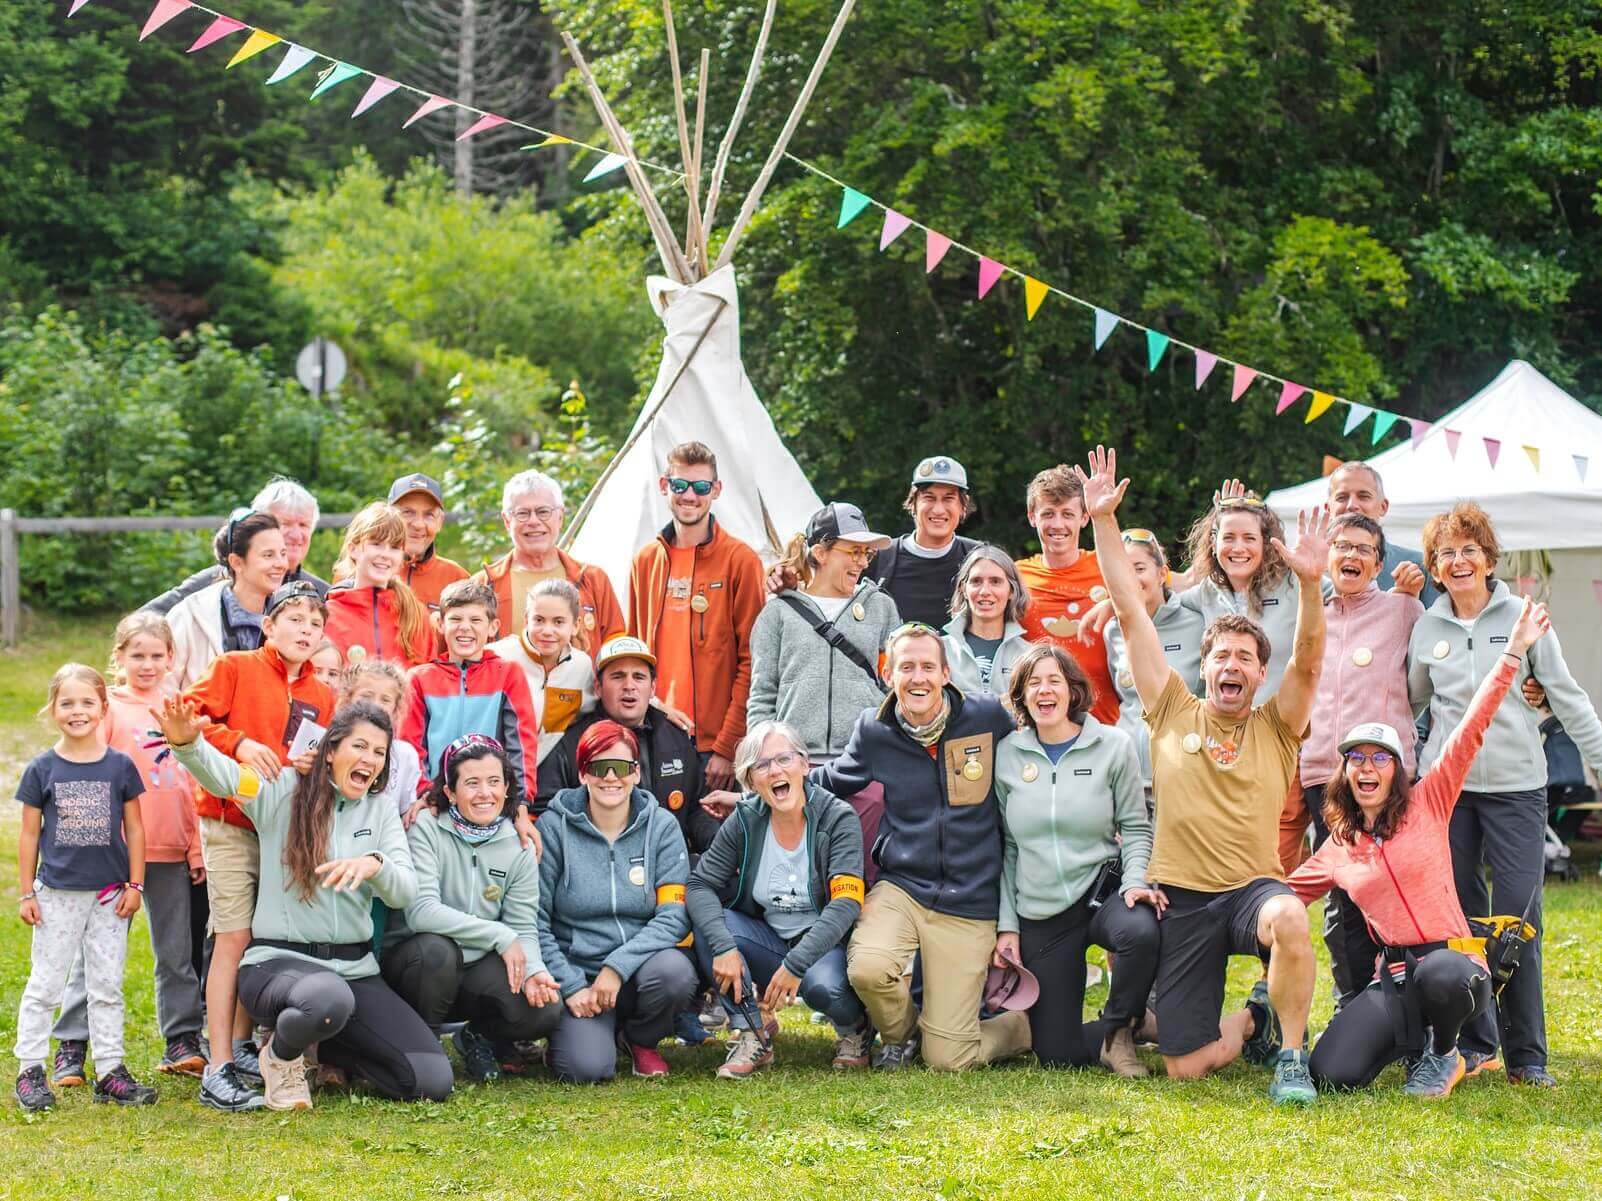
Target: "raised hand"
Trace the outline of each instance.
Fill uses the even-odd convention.
[[[210,718],[200,715],[197,705],[181,696],[168,696],[159,707],[151,706],[148,710],[157,722],[169,746],[185,746],[194,742],[211,723]]]
[[[1271,539],[1271,544],[1301,581],[1317,585],[1328,565],[1329,543],[1329,514],[1327,508],[1320,506],[1312,510],[1299,512],[1297,524],[1297,541],[1294,550],[1289,548],[1278,538]]]
[[[1215,506],[1226,500],[1238,500],[1244,498],[1247,494],[1247,489],[1240,479],[1231,478],[1225,480],[1219,490],[1215,491],[1213,499]]]
[[[1526,596],[1520,615],[1511,632],[1508,647],[1510,654],[1523,655],[1531,645],[1540,640],[1552,628],[1546,604],[1534,602]]]
[[[1413,596],[1415,599],[1420,598],[1425,581],[1424,573],[1418,564],[1408,561],[1399,562],[1392,573],[1393,585],[1392,591]]]
[[[1116,451],[1098,445],[1088,458],[1089,474],[1076,465],[1073,469],[1084,490],[1084,504],[1087,517],[1109,516],[1115,513],[1129,485],[1127,478],[1120,482],[1117,479]]]

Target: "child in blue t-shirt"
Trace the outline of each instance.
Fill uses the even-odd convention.
[[[19,1006],[16,1049],[20,1067],[15,1096],[26,1110],[50,1109],[56,1101],[43,1072],[51,1025],[75,959],[82,952],[87,982],[90,1041],[98,1074],[93,1099],[127,1105],[154,1103],[156,1091],[135,1081],[123,1063],[123,979],[129,921],[142,902],[145,851],[139,804],[144,781],[131,758],[106,746],[101,729],[109,705],[102,675],[87,665],[68,663],[55,672],[41,716],[48,716],[61,734],[55,745],[28,764],[17,789],[23,816],[19,854],[22,920],[33,928],[30,975]]]

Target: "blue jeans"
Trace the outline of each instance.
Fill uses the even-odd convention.
[[[815,962],[802,977],[799,994],[805,1003],[828,1018],[841,1036],[857,1032],[866,1018],[865,1008],[852,990],[848,981],[845,947],[838,944]],[[758,995],[762,993],[790,950],[790,944],[761,919],[752,917],[733,909],[725,909],[723,915],[726,926],[748,967]],[[706,939],[697,937],[694,945],[704,979],[713,980],[711,966],[713,958]],[[735,1029],[744,1029],[748,1024],[725,993],[719,997]]]

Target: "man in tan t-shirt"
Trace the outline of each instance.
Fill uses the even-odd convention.
[[[1316,969],[1304,906],[1283,882],[1277,851],[1278,821],[1316,696],[1326,632],[1318,584],[1327,559],[1327,513],[1301,515],[1295,550],[1273,543],[1303,583],[1293,649],[1277,695],[1258,708],[1252,702],[1265,679],[1270,647],[1264,631],[1248,618],[1226,614],[1206,629],[1201,646],[1205,699],[1197,699],[1167,663],[1120,535],[1115,513],[1129,482],[1116,480],[1116,453],[1097,448],[1082,479],[1102,572],[1128,648],[1131,670],[1150,730],[1156,824],[1148,890],[1134,890],[1125,899],[1153,903],[1159,912],[1161,940],[1156,995],[1158,1041],[1170,1077],[1197,1078],[1242,1056],[1275,1069],[1269,1096],[1278,1103],[1315,1101],[1304,1044]],[[1231,954],[1257,954],[1268,963],[1266,990],[1259,984],[1245,1007],[1220,1020],[1228,959]]]

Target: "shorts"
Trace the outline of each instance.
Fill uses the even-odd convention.
[[[1253,955],[1267,959],[1257,936],[1258,917],[1264,905],[1277,896],[1296,896],[1284,882],[1271,878],[1261,878],[1229,891],[1216,893],[1173,887],[1163,888],[1170,903],[1159,924],[1160,947],[1155,989],[1160,1052],[1167,1056],[1183,1056],[1208,1045],[1220,1037],[1219,1018],[1224,997],[1228,960],[1231,955]]]
[[[251,929],[260,876],[259,839],[257,833],[216,819],[201,817],[199,821],[203,862],[206,872],[206,885],[210,914],[208,930],[213,935]]]

